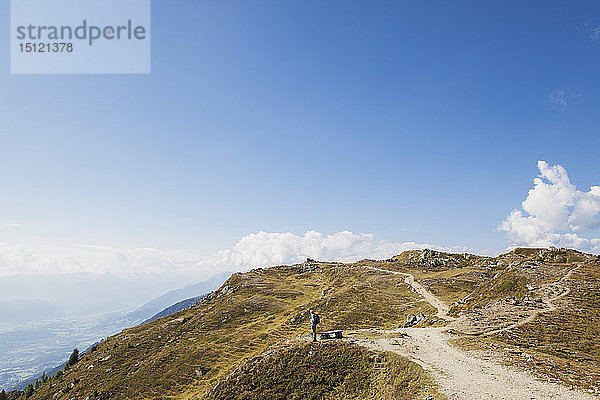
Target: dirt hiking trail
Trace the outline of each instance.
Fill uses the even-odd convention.
[[[363,339],[350,339],[356,343],[375,350],[393,352],[409,358],[429,371],[439,385],[439,391],[447,396],[449,400],[540,400],[551,399],[578,400],[599,399],[600,397],[584,392],[570,389],[561,385],[536,379],[533,375],[499,363],[499,360],[489,353],[469,351],[465,351],[450,345],[448,340],[456,337],[446,332],[449,327],[428,327],[424,328],[401,328],[388,331],[368,330],[383,338]],[[437,317],[450,321],[455,319],[447,315],[449,307],[415,280],[411,274],[403,273],[376,268],[366,267],[370,269],[405,276],[405,282],[437,309]],[[560,295],[546,301],[547,306],[534,315],[531,320],[541,313],[556,310],[551,301],[564,296],[569,292],[563,291]],[[557,283],[568,278],[575,270],[574,268]],[[530,321],[519,321],[521,325]],[[501,330],[511,329],[515,326],[511,326]],[[485,332],[490,334],[495,332]]]
[[[447,315],[449,311],[449,307],[442,301],[430,292],[423,286],[415,280],[412,274],[393,271],[372,267],[366,267],[366,268],[382,272],[390,273],[396,275],[400,275],[405,277],[404,281],[417,293],[421,295],[426,301],[437,309],[436,317],[446,320],[450,321],[455,319]]]

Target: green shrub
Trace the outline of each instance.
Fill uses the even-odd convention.
[[[352,393],[357,396],[368,392],[372,380],[371,359],[367,350],[357,346],[331,342],[327,343],[309,344],[293,347],[266,357],[257,357],[245,365],[232,376],[219,384],[209,398],[225,400],[229,399],[264,400],[306,399],[311,400],[334,398],[343,399],[345,394]]]
[[[34,392],[34,388],[32,384],[30,384],[26,386],[24,390],[24,395],[27,399],[28,398],[32,396]]]

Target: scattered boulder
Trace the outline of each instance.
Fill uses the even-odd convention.
[[[186,322],[186,318],[182,317],[180,318],[173,319],[162,325],[162,327],[165,327],[170,325],[174,325],[181,324],[185,322]]]
[[[406,323],[402,326],[405,327],[411,327],[416,325],[427,318],[426,317],[425,315],[421,313],[417,313],[419,314],[408,314],[406,318]]]
[[[426,249],[421,252],[418,262],[424,265],[431,267],[436,267],[444,265],[443,257],[443,253]]]
[[[205,368],[199,368],[194,371],[194,374],[199,378],[203,378],[210,370],[211,369]]]
[[[555,262],[564,263],[568,261],[568,258],[565,249],[556,249],[555,247],[551,247],[548,249],[543,249],[539,251],[537,257],[539,261],[550,262]]]
[[[300,264],[299,267],[300,272],[304,273],[309,272],[317,272],[321,269],[318,264],[314,261],[307,261],[307,262]]]

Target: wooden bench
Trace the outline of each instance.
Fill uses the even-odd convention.
[[[344,331],[340,330],[337,330],[333,331],[323,332],[319,333],[321,339],[334,339],[332,338],[340,339],[343,337],[342,332]]]

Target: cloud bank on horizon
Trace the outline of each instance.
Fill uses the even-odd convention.
[[[600,238],[593,238],[586,236],[595,232],[600,226],[600,186],[591,186],[588,191],[578,190],[575,185],[571,183],[566,170],[562,165],[555,165],[551,166],[545,161],[538,161],[539,176],[534,179],[534,187],[530,189],[526,198],[522,203],[521,209],[516,209],[498,226],[498,230],[505,232],[511,244],[539,247],[561,247],[572,248],[595,253],[600,253]]]
[[[258,232],[244,236],[233,247],[208,255],[192,250],[168,250],[153,248],[119,248],[97,245],[79,245],[61,248],[37,249],[0,243],[0,275],[25,274],[47,274],[77,272],[156,273],[166,272],[205,277],[224,271],[243,271],[253,268],[302,262],[307,258],[332,261],[352,261],[365,258],[385,259],[407,250],[428,249],[453,252],[478,252],[464,247],[442,247],[427,243],[405,242],[396,242],[377,239],[373,234],[345,231],[329,234],[309,230],[305,234]],[[546,161],[538,161],[538,167],[540,172],[520,209],[515,209],[496,229],[505,233],[512,246],[567,247],[600,254],[600,238],[590,237],[600,229],[600,186],[591,186],[588,191],[580,191],[570,181],[566,169],[560,165],[551,166]]]
[[[335,261],[350,261],[368,258],[377,259],[384,259],[408,250],[430,248],[428,249],[461,252],[467,251],[465,247],[446,248],[429,244],[421,244],[413,242],[404,242],[400,243],[381,240],[377,240],[373,234],[358,234],[348,231],[344,231],[327,235],[314,231],[309,231],[302,235],[296,235],[292,233],[275,233],[259,232],[248,235],[241,239],[233,248],[220,251],[205,262],[209,264],[218,264],[242,266],[259,266],[278,265],[301,262],[308,258]]]
[[[241,271],[253,268],[302,262],[307,258],[332,261],[352,261],[365,258],[384,259],[400,253],[406,250],[427,248],[437,250],[464,252],[468,249],[462,247],[446,248],[429,244],[410,242],[399,243],[375,239],[373,234],[357,234],[349,231],[327,234],[314,231],[309,231],[301,235],[290,233],[275,233],[261,232],[249,234],[238,241],[232,248],[221,250],[212,255],[206,256],[192,250],[166,250],[151,248],[120,249],[96,245],[82,245],[59,250],[53,249],[51,253],[20,246],[11,246],[0,243],[0,275],[31,273],[107,272],[130,273],[153,273],[170,272],[183,274],[208,276],[223,271]]]

